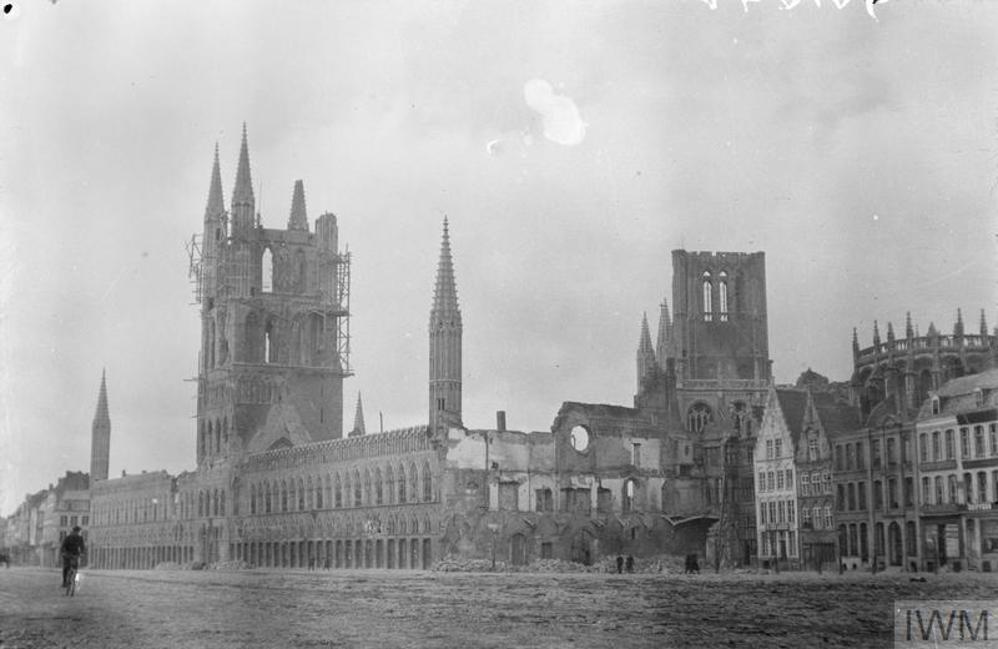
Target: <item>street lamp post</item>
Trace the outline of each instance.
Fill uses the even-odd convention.
[[[492,533],[492,555],[491,568],[494,572],[496,568],[496,551],[497,539],[498,531],[500,526],[495,523],[488,523],[487,526]]]

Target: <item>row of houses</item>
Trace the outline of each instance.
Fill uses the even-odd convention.
[[[11,562],[19,565],[60,566],[59,549],[62,541],[74,526],[82,526],[86,535],[86,529],[90,522],[90,481],[88,473],[67,471],[55,484],[50,484],[47,488],[28,495],[12,514],[0,520],[0,551],[8,555]]]
[[[819,569],[935,571],[939,569],[993,571],[998,566],[998,372],[994,369],[951,379],[929,394],[918,408],[884,408],[863,419],[861,408],[840,400],[829,392],[803,387],[770,389],[755,449],[756,518],[760,561],[765,565]]]

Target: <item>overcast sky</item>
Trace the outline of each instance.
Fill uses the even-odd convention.
[[[285,227],[295,178],[303,178],[310,219],[332,210],[353,256],[353,377],[345,381],[346,425],[352,423],[357,390],[362,391],[368,430],[413,425],[427,420],[427,326],[443,216],[449,217],[464,332],[464,420],[469,427],[491,427],[500,408],[514,430],[547,430],[563,400],[631,404],[641,315],[646,310],[655,329],[659,304],[671,289],[671,249],[766,251],[770,346],[777,381],[790,382],[808,366],[839,381],[850,377],[852,327],[870,345],[873,319],[902,327],[907,309],[924,334],[930,321],[949,332],[959,307],[975,333],[982,307],[997,325],[994,239],[998,164],[998,2],[879,2],[876,21],[859,0],[838,9],[834,2],[718,0],[623,2],[295,2],[125,2],[23,0],[0,25],[0,362],[0,513],[70,470],[89,470],[90,434],[102,368],[106,368],[112,424],[110,472],[194,468],[196,360],[199,320],[187,275],[186,239],[201,229],[214,147],[219,144],[226,207],[231,196],[242,121],[247,123],[257,203],[266,227]]]

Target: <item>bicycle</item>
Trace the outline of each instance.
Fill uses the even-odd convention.
[[[67,579],[65,587],[65,595],[71,597],[75,596],[76,589],[79,581],[78,566],[78,559],[74,559],[71,563],[67,575]]]

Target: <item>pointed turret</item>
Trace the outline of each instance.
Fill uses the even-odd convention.
[[[873,343],[875,347],[879,348],[881,341],[878,324],[876,319],[873,324]]]
[[[915,336],[912,324],[911,316],[910,311],[906,313],[906,335],[905,333],[907,339],[911,339]]]
[[[667,299],[664,299],[660,306],[660,317],[658,325],[656,352],[656,359],[660,368],[664,370],[666,367],[673,331],[673,327]]]
[[[350,437],[366,435],[366,430],[363,411],[361,394],[359,391],[358,393],[355,416],[353,428],[349,435]]]
[[[255,227],[255,199],[252,186],[248,148],[248,139],[245,121],[243,127],[242,138],[236,176],[231,203],[233,232],[237,236],[246,234]]]
[[[655,365],[656,361],[654,349],[652,345],[647,317],[647,313],[644,313],[642,319],[638,350],[637,351],[637,389],[640,393],[643,379],[649,374]]]
[[[895,340],[895,336],[892,323],[890,320],[887,325],[887,340],[889,345],[893,346]]]
[[[295,181],[293,192],[292,202],[290,216],[288,224],[288,230],[298,230],[307,232],[309,228],[307,217],[303,181],[299,179]]]
[[[90,473],[91,481],[104,480],[108,478],[110,424],[106,383],[106,372],[102,370],[102,375],[96,410],[92,426],[91,460]]]
[[[953,335],[958,338],[963,337],[964,335],[964,326],[961,309],[957,308],[957,318],[954,324]]]
[[[462,359],[462,326],[451,252],[448,221],[445,217],[429,326],[429,421],[431,434],[445,434],[448,425],[461,425]]]
[[[860,352],[860,347],[859,345],[857,329],[854,327],[853,329],[852,344],[854,359],[859,357]]]
[[[209,193],[204,218],[206,223],[210,221],[214,224],[217,220],[223,216],[225,211],[223,199],[221,180],[219,157],[219,149],[216,141]]]
[[[981,308],[979,330],[981,336],[983,340],[983,344],[987,345],[988,328],[986,321],[985,310]]]
[[[932,341],[938,338],[938,331],[935,326],[934,322],[930,322],[927,332],[927,336],[930,340],[930,346],[937,343]]]

